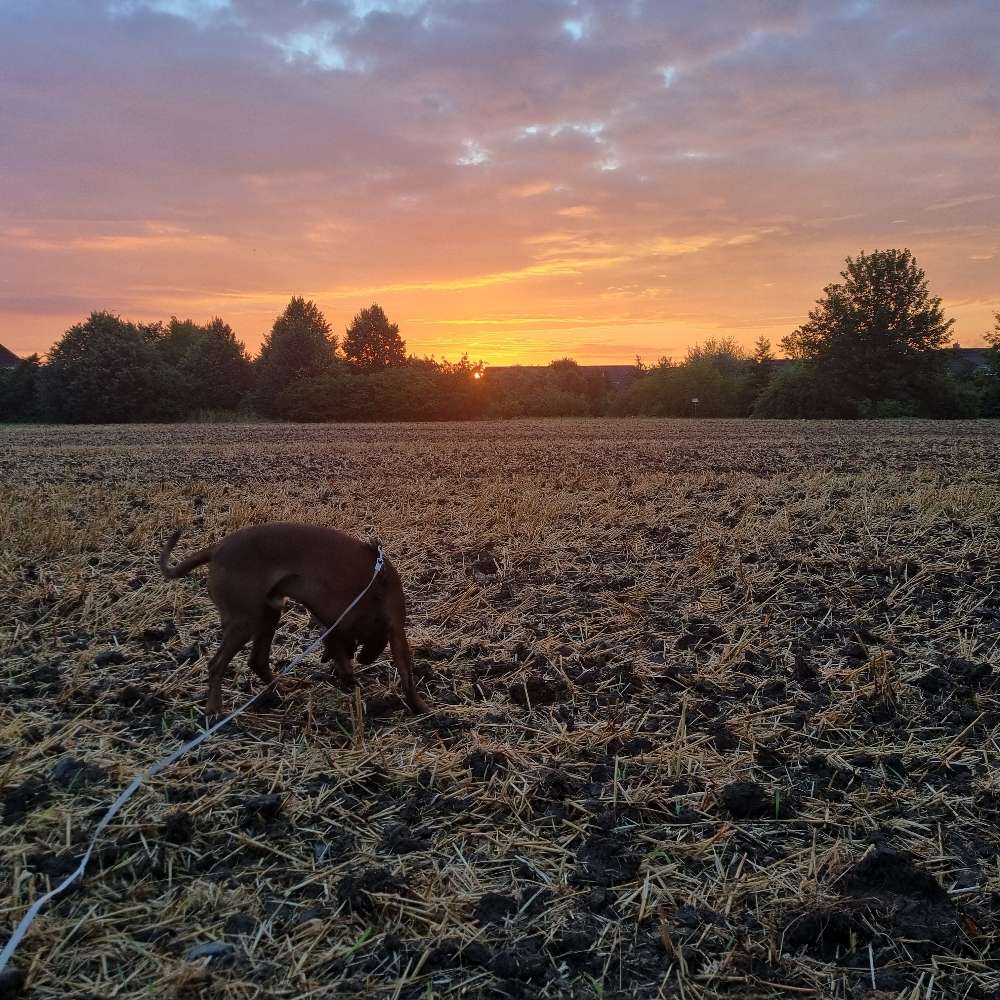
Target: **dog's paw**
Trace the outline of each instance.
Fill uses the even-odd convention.
[[[415,692],[413,695],[406,699],[408,706],[413,714],[425,714],[432,711],[430,704],[419,694]]]
[[[334,684],[342,690],[348,693],[352,693],[357,686],[357,682],[356,675],[352,672],[349,673],[335,672],[331,674],[331,679]]]

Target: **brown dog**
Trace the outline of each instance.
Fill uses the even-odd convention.
[[[220,614],[223,632],[221,646],[210,662],[206,712],[211,715],[221,712],[221,682],[230,661],[252,639],[249,666],[268,685],[275,679],[269,665],[271,643],[287,598],[302,603],[323,626],[330,626],[372,578],[377,556],[376,548],[331,528],[289,523],[270,523],[237,530],[215,545],[204,548],[172,567],[169,556],[182,532],[174,532],[160,553],[160,569],[169,580],[184,576],[197,567],[209,562],[208,591]],[[387,560],[368,592],[326,639],[324,660],[334,659],[336,676],[346,687],[355,683],[351,661],[360,645],[359,662],[372,664],[388,644],[402,683],[404,700],[415,714],[429,709],[415,687],[410,649],[405,632],[405,601],[398,573]]]

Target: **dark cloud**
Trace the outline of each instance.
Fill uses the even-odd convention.
[[[800,319],[847,254],[884,245],[910,245],[957,316],[961,340],[975,341],[998,298],[1000,86],[1000,21],[989,3],[876,2],[539,0],[535,2],[320,0],[293,4],[276,0],[16,0],[0,7],[0,176],[0,339],[21,350],[44,348],[76,314],[110,304],[141,317],[224,312],[253,344],[292,291],[315,295],[338,326],[375,295],[402,322],[415,348],[453,353],[467,343],[499,362],[514,354],[622,357],[636,346],[676,354],[698,337],[725,332],[780,335]],[[549,317],[528,330],[523,317]]]

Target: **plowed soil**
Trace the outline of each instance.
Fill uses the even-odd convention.
[[[282,686],[281,699],[246,715],[141,790],[106,831],[85,878],[37,919],[0,986],[0,996],[65,997],[525,997],[992,998],[1000,992],[1000,428],[994,423],[792,423],[590,420],[457,425],[2,428],[0,436],[0,945],[37,895],[75,865],[106,805],[135,773],[202,728],[207,663],[218,637],[202,571],[175,583],[160,578],[155,555],[172,528],[185,526],[180,555],[245,524],[281,519],[315,522],[382,539],[405,584],[420,685],[435,711],[421,718],[405,714],[388,659],[358,669],[362,695],[343,693],[314,655]],[[272,658],[285,663],[317,633],[301,608],[285,614]],[[242,655],[224,690],[230,708],[256,690]]]

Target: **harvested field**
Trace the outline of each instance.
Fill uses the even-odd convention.
[[[106,803],[139,770],[197,731],[217,622],[200,573],[174,583],[160,579],[155,552],[173,526],[189,525],[178,554],[242,525],[273,519],[315,521],[382,538],[406,585],[418,672],[435,714],[415,719],[402,711],[388,660],[361,669],[365,713],[310,660],[277,707],[248,714],[139,792],[106,832],[87,876],[36,921],[14,960],[33,997],[644,997],[988,998],[1000,992],[1000,433],[996,424],[591,421],[429,426],[205,426],[0,429],[0,657],[0,933],[4,941],[28,904],[74,865]],[[276,637],[274,660],[288,661],[310,636],[308,616],[293,608]],[[252,690],[243,654],[225,690],[229,708]]]

